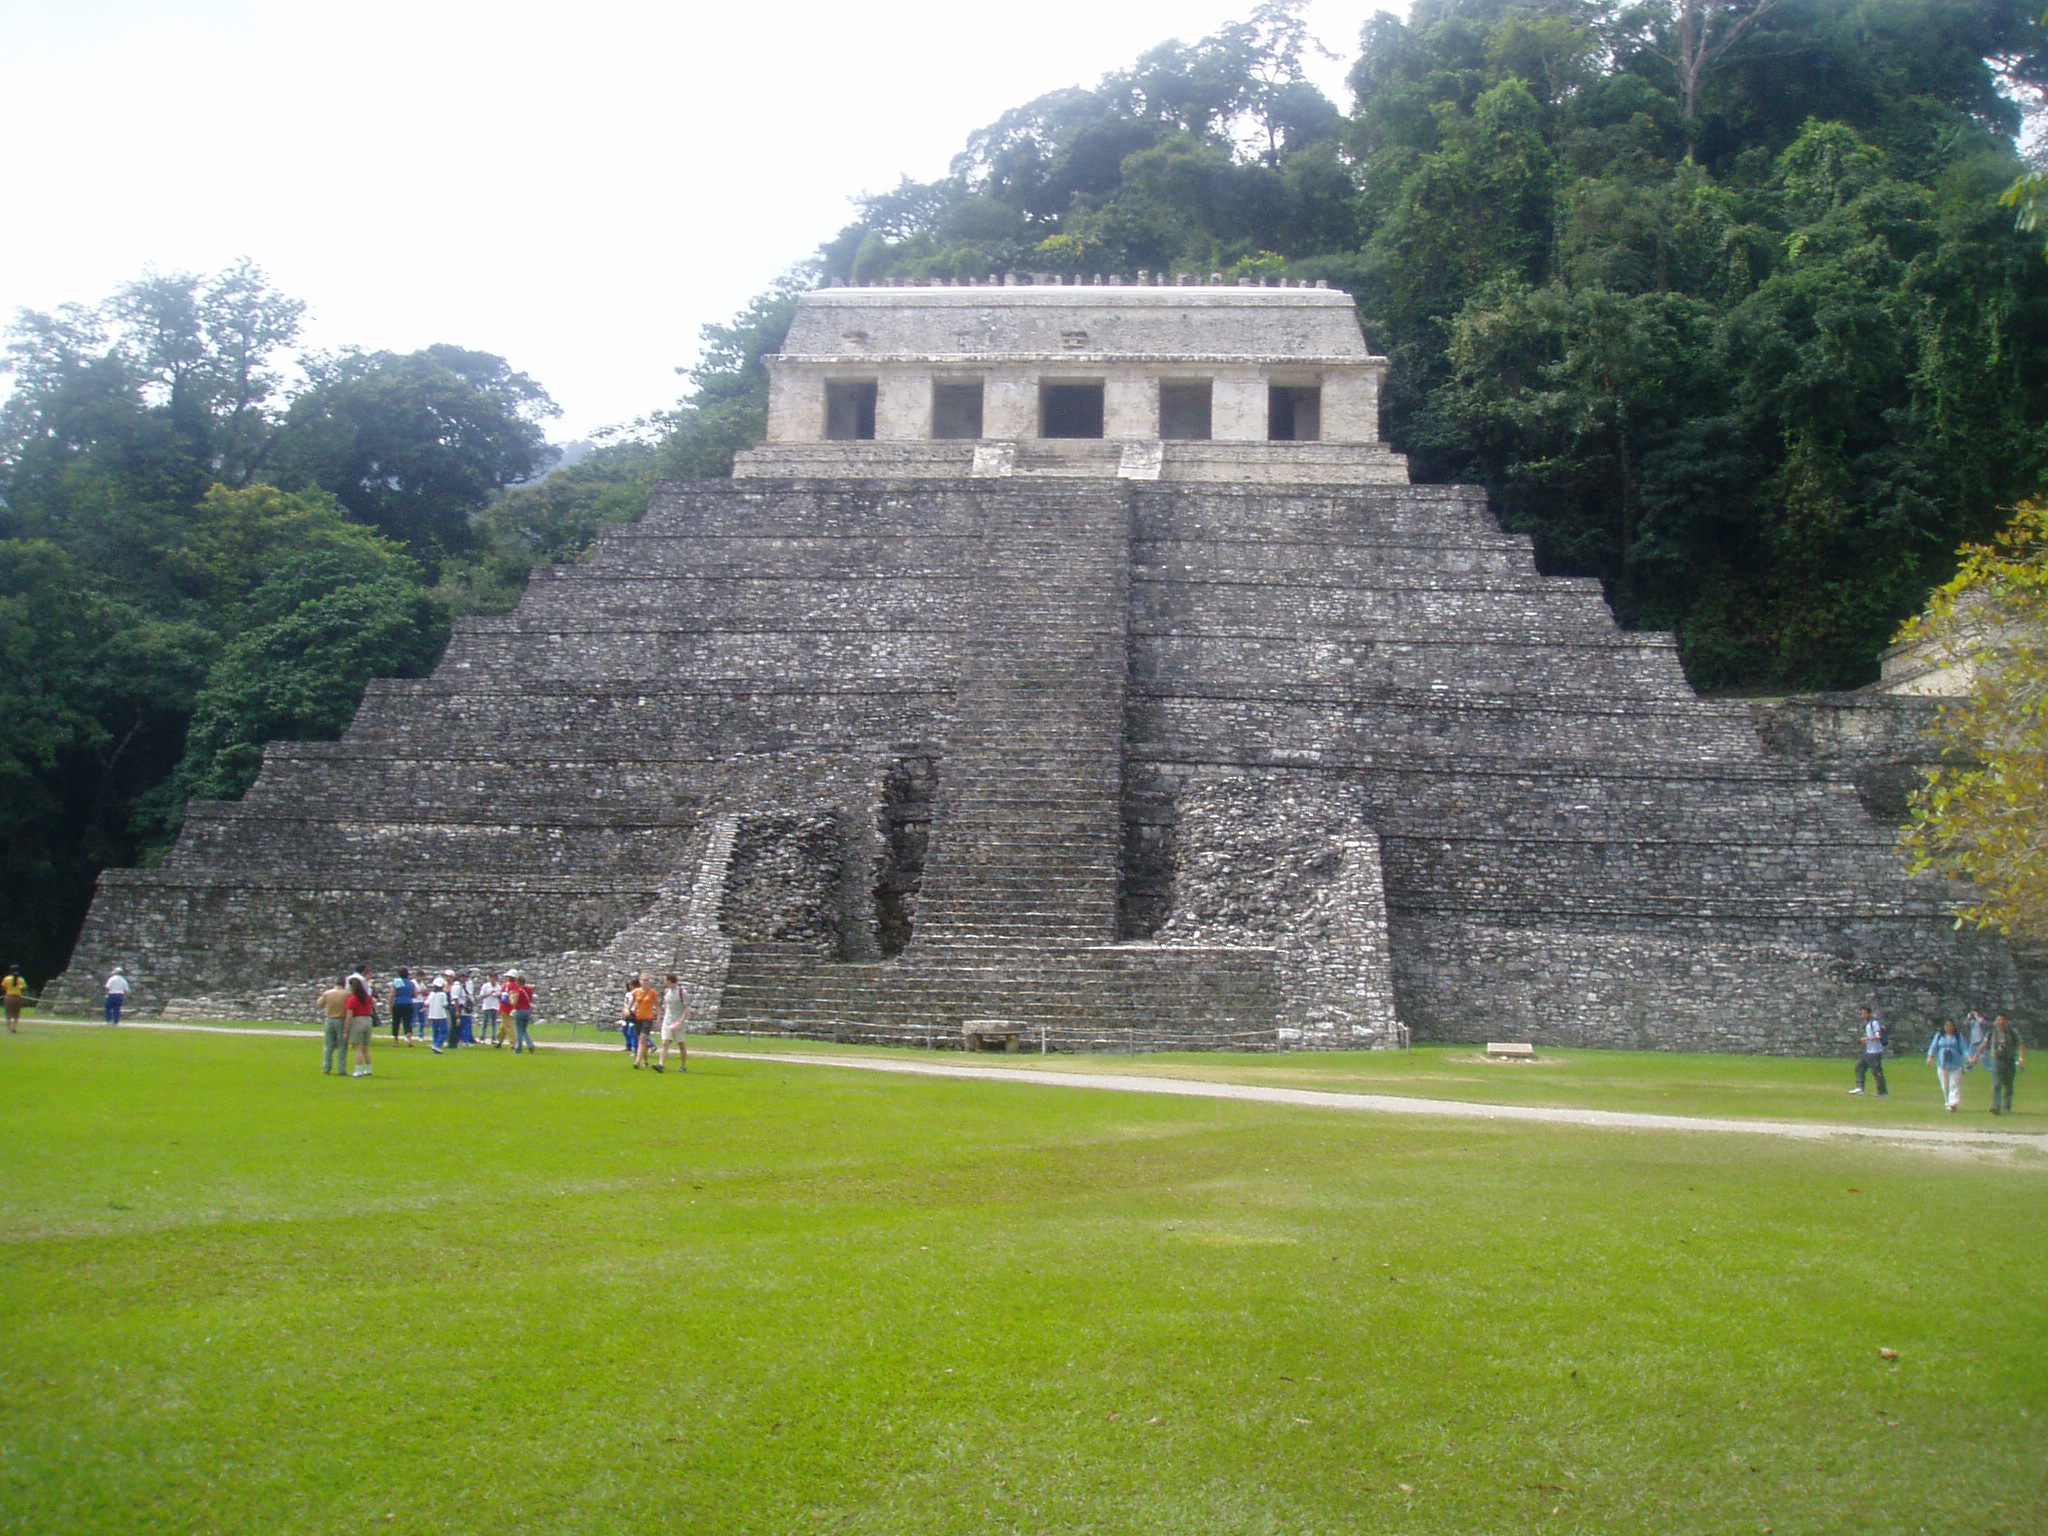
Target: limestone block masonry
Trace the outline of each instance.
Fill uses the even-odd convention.
[[[663,485],[640,523],[607,531],[587,562],[538,571],[514,615],[462,623],[431,679],[375,684],[340,742],[276,745],[240,803],[196,806],[162,867],[106,872],[59,994],[86,1003],[118,962],[140,1015],[304,1016],[322,979],[349,967],[523,966],[539,983],[543,1016],[608,1020],[630,971],[684,973],[700,1028],[958,1044],[965,1017],[1022,1019],[1028,1046],[1317,1048],[1424,1039],[1813,1052],[1846,1051],[1855,1006],[1868,1000],[1908,1032],[1972,1004],[2040,1018],[2048,982],[1993,938],[1954,930],[1939,885],[1902,872],[1884,763],[1910,740],[1880,701],[1857,697],[1758,709],[1694,696],[1668,636],[1619,631],[1594,583],[1538,575],[1527,539],[1502,532],[1475,488],[1117,473],[1147,446],[1071,473],[1025,473],[1038,442],[983,443],[944,476],[802,473]],[[1010,353],[1121,334],[1129,357],[1280,358],[1263,309],[1234,354],[1188,305],[1116,306],[1116,294],[1066,286],[1008,312],[975,288]],[[826,294],[800,318],[906,355],[928,317]],[[1260,361],[1273,422],[1318,408],[1305,380],[1366,355],[1346,308],[1351,347],[1298,338],[1322,372]],[[1223,372],[1170,402],[1177,429],[1223,422]],[[996,411],[995,385],[944,396],[949,431]],[[858,390],[834,407],[857,429],[891,412]],[[1319,299],[1284,322],[1331,320]],[[1093,410],[1088,391],[1046,408]]]

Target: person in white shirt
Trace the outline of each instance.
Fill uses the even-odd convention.
[[[130,986],[120,968],[116,967],[103,986],[103,1006],[105,1022],[109,1025],[118,1025]]]
[[[477,1008],[481,1018],[483,1043],[490,1043],[496,1048],[504,1043],[500,1033],[501,983],[495,976],[486,976],[479,986],[477,992]]]
[[[659,1058],[655,1064],[655,1071],[663,1071],[672,1045],[678,1054],[678,1070],[687,1072],[687,1049],[685,1035],[688,1009],[684,990],[676,973],[667,973],[661,996],[662,1009]]]
[[[1856,1086],[1848,1091],[1852,1094],[1862,1094],[1865,1090],[1866,1074],[1875,1074],[1877,1097],[1889,1097],[1883,1063],[1884,1054],[1888,1039],[1888,1031],[1869,1006],[1861,1008],[1860,1036],[1862,1047],[1856,1066]]]
[[[431,1031],[431,1048],[436,1055],[442,1052],[449,1039],[450,1009],[447,976],[436,976],[428,992],[425,1005],[427,1021]]]
[[[463,1043],[476,1044],[473,1029],[473,994],[467,980],[459,975],[451,979],[448,988],[448,1000],[451,1022],[449,1033],[449,1049],[454,1049]]]

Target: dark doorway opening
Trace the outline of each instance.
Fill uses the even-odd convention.
[[[1269,441],[1317,441],[1320,437],[1320,388],[1316,386],[1271,385],[1269,389]]]
[[[873,380],[828,382],[825,386],[825,438],[833,441],[870,440],[876,437],[877,382]]]
[[[933,388],[932,437],[943,440],[978,439],[983,436],[983,385],[980,380],[959,382],[937,382]]]
[[[1040,404],[1041,438],[1099,439],[1104,436],[1104,388],[1101,383],[1040,383]]]
[[[1212,436],[1212,383],[1204,381],[1163,382],[1160,386],[1160,437],[1167,440],[1210,440]]]

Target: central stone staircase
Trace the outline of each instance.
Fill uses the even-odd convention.
[[[1121,837],[1120,808],[1130,549],[1130,508],[1115,486],[1039,487],[1026,494],[989,497],[982,576],[965,641],[957,719],[939,779],[927,876],[913,943],[923,949],[1109,941],[1114,937]]]

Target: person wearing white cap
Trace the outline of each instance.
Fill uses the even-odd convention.
[[[105,1024],[118,1026],[124,1004],[130,988],[121,968],[117,966],[103,985],[103,1005]]]

